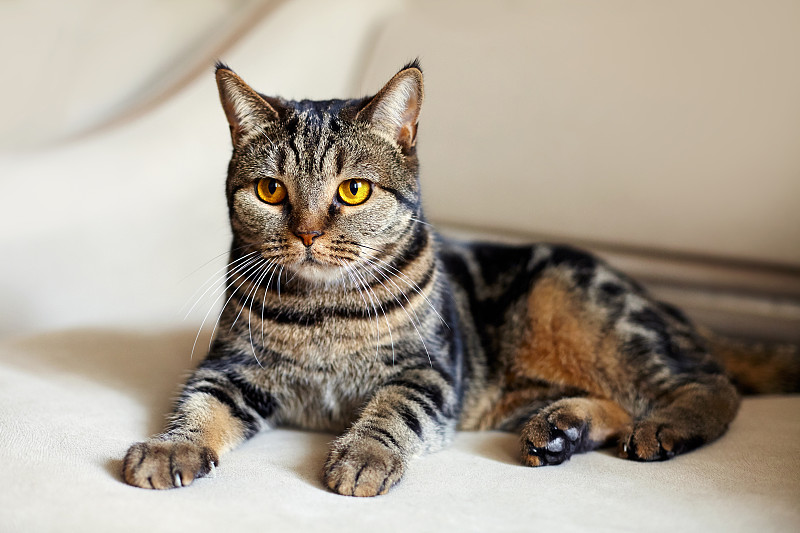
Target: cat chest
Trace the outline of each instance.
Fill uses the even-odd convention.
[[[318,430],[341,431],[353,422],[361,409],[370,399],[378,388],[387,379],[385,370],[363,361],[340,361],[339,364],[322,366],[285,363],[271,370],[272,374],[271,379],[280,404],[278,418],[279,424]]]
[[[266,325],[263,340],[259,338],[264,349],[266,379],[280,400],[279,424],[320,430],[341,431],[349,425],[381,384],[386,382],[398,370],[392,363],[393,347],[397,346],[395,353],[399,355],[400,343],[407,334],[407,325],[400,322],[390,312],[379,324],[371,317],[365,319],[329,316],[316,320],[297,320],[290,323],[274,322]]]
[[[308,320],[299,319],[291,322],[264,321],[263,333],[257,328],[257,340],[267,352],[277,353],[305,364],[314,365],[332,365],[347,369],[347,361],[357,366],[369,363],[369,355],[375,358],[407,336],[410,325],[407,321],[400,320],[390,312],[381,320],[377,320],[372,316],[361,318],[325,317]]]

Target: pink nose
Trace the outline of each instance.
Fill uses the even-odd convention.
[[[312,245],[315,239],[324,233],[320,231],[296,231],[295,235],[302,240],[304,245],[308,247]]]

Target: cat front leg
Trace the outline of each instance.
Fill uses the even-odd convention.
[[[123,462],[123,478],[126,483],[142,488],[165,489],[188,486],[196,479],[207,475],[219,462],[219,457],[268,425],[275,414],[277,403],[271,394],[253,385],[235,365],[221,365],[219,359],[207,359],[190,377],[177,400],[168,428],[164,433],[130,447]]]
[[[380,387],[351,428],[334,441],[324,468],[323,478],[326,485],[339,494],[355,496],[373,496],[384,494],[401,479],[410,461],[415,455],[440,449],[450,441],[455,430],[457,400],[453,388],[444,376],[432,368],[422,368],[402,372]]]

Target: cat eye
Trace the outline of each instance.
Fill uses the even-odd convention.
[[[286,187],[279,180],[272,178],[262,178],[257,181],[255,187],[258,197],[263,201],[270,204],[278,204],[284,201],[287,195]]]
[[[369,198],[371,191],[371,186],[369,181],[362,179],[349,179],[342,182],[339,186],[338,191],[339,199],[344,203],[348,205],[357,205],[363,203]]]

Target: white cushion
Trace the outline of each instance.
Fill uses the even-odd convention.
[[[497,432],[459,433],[449,449],[415,460],[401,483],[387,495],[367,500],[334,495],[321,486],[321,470],[332,435],[284,429],[260,434],[223,458],[214,478],[200,479],[188,488],[158,492],[126,486],[120,479],[121,461],[129,445],[161,429],[177,384],[193,363],[188,356],[194,337],[194,331],[153,331],[87,329],[0,343],[0,458],[4,488],[0,493],[0,527],[4,532],[61,531],[190,531],[197,533],[257,529],[267,531],[521,531],[793,531],[800,527],[800,462],[799,395],[746,399],[729,432],[714,444],[666,462],[645,464],[619,459],[608,450],[578,455],[564,465],[534,469],[517,464],[517,436]]]

